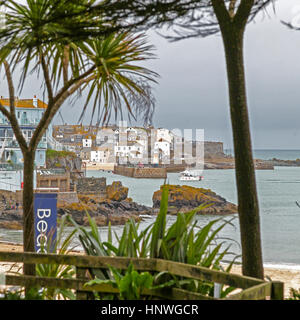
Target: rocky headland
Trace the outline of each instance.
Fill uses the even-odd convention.
[[[211,157],[205,158],[204,169],[234,169],[235,167],[235,160],[234,158],[230,156],[225,155],[222,157]],[[273,170],[274,168],[277,164],[271,160],[268,160],[254,159],[254,166],[256,170]],[[287,161],[286,163],[285,161],[286,165],[288,165]],[[300,162],[299,160],[299,164],[300,166]]]
[[[107,186],[105,178],[83,178],[79,186],[80,193],[78,191],[76,197],[73,196],[69,199],[58,194],[57,211],[58,215],[58,219],[65,214],[69,214],[78,224],[88,226],[88,220],[87,213],[93,218],[98,226],[115,225],[123,225],[131,218],[137,221],[142,220],[144,215],[156,215],[159,211],[161,198],[162,188],[153,194],[153,206],[150,207],[136,203],[132,199],[128,197],[128,188],[122,185],[121,181],[116,181]],[[209,189],[190,187],[192,186],[169,185],[169,214],[175,214],[179,212],[186,212],[205,204],[205,208],[199,210],[198,214],[219,215],[233,214],[237,212],[237,206],[229,202]],[[8,191],[0,190],[0,228],[21,230],[23,223],[23,213],[16,193]]]
[[[92,179],[88,179],[90,186],[86,186],[87,192],[77,194],[78,201],[74,202],[67,201],[63,198],[58,197],[57,208],[57,213],[58,219],[65,214],[69,214],[79,225],[88,225],[87,213],[95,220],[98,226],[105,226],[109,224],[114,225],[123,225],[131,218],[136,221],[140,221],[143,215],[149,215],[154,214],[152,208],[137,203],[128,197],[128,188],[124,187],[121,182],[117,181],[112,183],[112,185],[107,185],[105,194],[94,189],[97,179],[90,178]],[[14,192],[4,191],[6,199],[9,196],[9,206],[5,206],[3,202],[0,203],[0,228],[17,230],[21,230],[23,225],[23,215],[22,208],[16,208],[17,200]]]
[[[196,214],[207,215],[224,215],[237,213],[237,206],[234,204],[229,202],[209,189],[199,188],[183,185],[167,185],[169,191],[168,204],[168,214],[176,214],[179,212],[187,212],[192,210],[200,206],[205,206],[202,208]],[[162,186],[160,190],[156,191],[153,196],[153,206],[155,212],[159,211],[160,204],[162,195]]]
[[[81,171],[82,161],[79,157],[77,157],[75,153],[68,151],[57,151],[49,149],[48,148],[46,155],[46,165],[47,169],[63,169],[71,172],[74,171]]]
[[[284,166],[295,167],[299,167],[300,165],[300,159],[290,160],[282,160],[275,158],[274,158],[270,160],[265,161],[270,163],[274,166]]]
[[[86,213],[93,217],[98,226],[104,226],[109,224],[114,225],[121,225],[126,223],[131,217],[136,221],[140,221],[142,215],[149,215],[153,214],[152,208],[137,203],[128,197],[128,188],[124,187],[120,181],[116,181],[106,187],[106,198],[98,197],[98,195],[94,193],[81,195],[78,195],[79,203],[58,202],[58,216],[62,216],[64,214],[70,214],[76,222],[81,225],[88,225],[88,219]]]
[[[300,159],[290,160],[283,160],[275,158],[267,160],[261,159],[254,159],[254,165],[256,170],[273,170],[275,166],[296,167],[300,167]],[[231,156],[226,155],[224,154],[223,156],[213,157],[206,157],[205,160],[204,169],[234,169],[235,167],[235,159]]]

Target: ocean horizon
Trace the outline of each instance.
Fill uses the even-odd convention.
[[[256,159],[268,160],[272,160],[274,158],[282,160],[293,160],[300,159],[300,149],[253,149],[253,157]],[[234,154],[233,149],[224,149],[224,153],[228,155],[232,155]]]

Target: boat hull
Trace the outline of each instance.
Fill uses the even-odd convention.
[[[180,177],[179,180],[182,181],[200,181],[203,179],[200,177]]]

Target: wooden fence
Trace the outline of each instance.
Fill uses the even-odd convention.
[[[109,267],[114,267],[122,270],[127,269],[131,262],[136,270],[139,271],[158,272],[167,271],[172,274],[178,276],[222,284],[242,289],[240,292],[230,295],[225,299],[248,300],[262,300],[266,299],[277,300],[283,300],[283,282],[267,282],[259,279],[223,272],[217,271],[202,267],[158,259],[127,258],[119,257],[102,257],[79,255],[64,255],[9,252],[0,252],[0,262],[7,262],[33,264],[48,264],[71,265],[76,268],[76,278],[72,279],[65,279],[46,277],[15,275],[7,273],[4,277],[4,281],[6,285],[10,285],[24,287],[43,287],[50,288],[71,289],[75,290],[77,299],[86,299],[88,292],[111,293],[118,293],[117,289],[111,285],[107,284],[99,284],[91,286],[84,286],[87,281],[86,276],[86,271],[91,268],[96,269],[106,269]],[[178,300],[192,300],[215,299],[215,298],[184,290],[177,288],[166,288],[158,290],[144,290],[142,294],[163,299]]]

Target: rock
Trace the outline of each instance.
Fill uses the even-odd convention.
[[[223,156],[225,157],[215,158],[209,157],[205,158],[204,169],[234,169],[235,167],[235,159],[229,156]],[[274,162],[267,160],[254,159],[254,163],[255,169],[266,170],[273,170],[274,168],[275,162],[273,161]]]
[[[22,230],[23,226],[22,211],[20,210],[5,210],[7,211],[3,211],[0,216],[0,228],[3,228],[13,230]]]
[[[270,160],[267,160],[265,161],[274,166],[284,166],[295,167],[299,167],[300,165],[300,159],[292,160],[282,160],[274,158]]]
[[[106,198],[106,178],[102,177],[98,178],[92,177],[84,177],[77,180],[77,193],[81,195],[86,194],[90,195],[95,194],[93,195],[98,195],[99,198],[104,197],[102,198]]]
[[[128,188],[121,185],[123,184],[119,181],[115,181],[111,184],[113,185],[109,185],[106,187],[107,199],[115,201],[120,201],[125,200],[128,196]]]
[[[186,212],[196,208],[201,205],[208,205],[207,207],[198,212],[198,214],[207,214],[220,215],[237,213],[237,206],[234,204],[229,202],[225,199],[208,189],[191,187],[192,186],[180,185],[168,185],[169,191],[168,206],[169,204],[169,214],[175,214],[178,212]],[[153,208],[159,210],[162,192],[162,186],[158,191],[154,192],[152,200],[153,200]]]
[[[131,218],[139,222],[141,219],[140,215],[147,215],[154,214],[152,208],[138,204],[128,197],[128,188],[124,187],[120,181],[113,182],[112,185],[106,186],[106,178],[97,178],[93,179],[85,178],[81,180],[78,196],[78,202],[71,203],[66,201],[58,201],[57,206],[58,219],[65,214],[69,214],[78,224],[88,226],[87,212],[95,221],[98,226],[106,226],[109,222],[112,225],[122,225],[128,221]],[[0,228],[18,229],[22,229],[22,210],[18,210],[21,212],[14,212],[17,210],[4,210],[0,215]]]
[[[81,167],[82,161],[79,157],[77,157],[75,153],[67,151],[59,151],[49,150],[47,151],[46,160],[46,165],[47,169],[53,169],[62,168],[68,171],[81,171]]]
[[[128,197],[128,188],[124,187],[121,182],[113,182],[112,185],[107,186],[106,198],[104,199],[97,197],[97,194],[84,194],[78,195],[79,203],[75,203],[71,204],[67,203],[59,203],[60,206],[58,210],[59,215],[70,214],[78,224],[88,226],[88,221],[86,211],[93,218],[98,226],[106,226],[109,222],[113,225],[122,225],[128,221],[131,218],[137,221],[141,221],[140,215],[152,214],[152,208],[138,204]]]
[[[16,221],[1,221],[0,219],[0,228],[12,230],[22,230],[23,227],[22,224]]]

